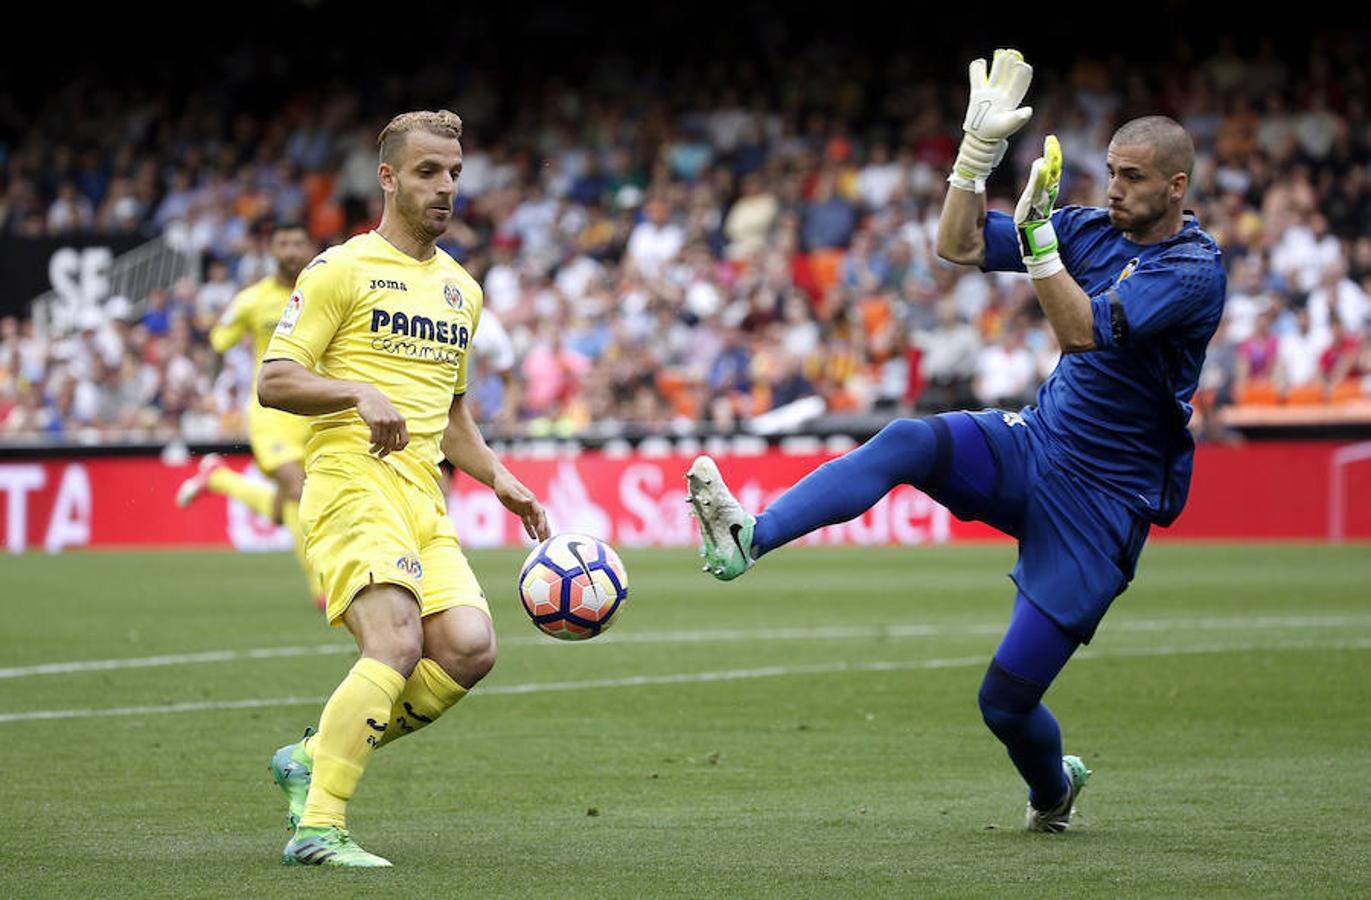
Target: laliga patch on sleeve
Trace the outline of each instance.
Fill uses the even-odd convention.
[[[303,293],[297,289],[292,294],[288,300],[282,315],[276,328],[276,333],[288,335],[292,333],[302,311],[303,303]]]

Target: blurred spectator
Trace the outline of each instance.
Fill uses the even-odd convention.
[[[1342,247],[1336,237],[1330,233],[1326,217],[1318,213],[1312,213],[1305,219],[1287,228],[1272,253],[1272,266],[1275,271],[1287,279],[1295,290],[1306,293],[1314,289],[1324,271],[1342,258]]]
[[[1343,240],[1366,240],[1365,230],[1371,221],[1371,186],[1368,182],[1368,174],[1365,165],[1351,165],[1337,179],[1329,191],[1324,205],[1333,233]]]
[[[1200,420],[1201,435],[1209,441],[1220,441],[1226,438],[1221,419],[1222,411],[1234,403],[1235,382],[1237,375],[1237,345],[1228,335],[1229,321],[1226,316],[1220,323],[1209,345],[1199,379],[1194,404]]]
[[[803,229],[804,245],[808,250],[819,250],[847,246],[855,229],[857,217],[854,205],[838,194],[836,174],[830,169],[826,169],[819,176],[812,199],[805,208]]]
[[[749,259],[766,249],[771,230],[779,211],[779,204],[775,196],[766,189],[761,174],[750,173],[743,177],[741,194],[729,211],[724,221],[723,230],[728,240],[727,257],[736,260]]]
[[[581,379],[590,367],[589,359],[566,346],[562,330],[552,325],[546,325],[540,329],[533,345],[525,355],[521,369],[525,385],[524,401],[527,409],[533,416],[545,416],[556,411],[556,407],[566,402],[575,392]]]
[[[172,315],[172,311],[167,293],[162,290],[154,290],[147,298],[139,323],[151,336],[160,337],[166,335],[170,328]]]
[[[1328,342],[1318,361],[1318,372],[1326,393],[1331,394],[1346,384],[1351,397],[1360,394],[1360,381],[1371,372],[1371,346],[1364,334],[1346,329],[1340,321],[1334,319]]]
[[[974,327],[960,318],[955,303],[949,299],[938,303],[938,324],[930,331],[915,333],[915,344],[922,350],[921,370],[925,385],[919,405],[930,411],[940,411],[973,407],[978,399],[972,385],[977,372],[977,361],[982,345],[980,338]]]
[[[974,393],[981,406],[1017,410],[1031,401],[1038,382],[1037,364],[1032,354],[1027,348],[1023,329],[1016,325],[1006,329],[999,340],[981,349],[976,358],[975,366]]]
[[[1274,312],[1266,309],[1258,317],[1253,333],[1238,345],[1234,381],[1234,393],[1240,402],[1244,402],[1246,390],[1255,385],[1273,385],[1279,356],[1279,340],[1273,330]]]
[[[1229,340],[1235,343],[1242,343],[1254,332],[1258,315],[1267,306],[1261,283],[1263,271],[1261,256],[1248,256],[1237,262],[1233,276],[1229,283],[1229,294],[1225,304],[1224,315],[1227,322],[1226,333]]]
[[[206,282],[200,286],[196,294],[195,308],[198,320],[202,325],[210,324],[220,316],[238,290],[237,285],[231,280],[228,264],[220,260],[214,260],[209,264]]]
[[[889,146],[884,142],[878,142],[873,146],[869,159],[857,175],[856,190],[864,206],[870,210],[882,209],[888,206],[905,181],[905,172],[897,162],[892,159]]]
[[[47,211],[47,228],[50,233],[75,232],[86,231],[93,227],[95,220],[95,212],[90,200],[78,192],[76,185],[70,181],[64,181],[59,188],[56,198]]]
[[[180,235],[198,255],[203,282],[160,283],[75,317],[71,334],[45,334],[30,320],[0,320],[0,428],[9,436],[162,440],[173,436],[238,437],[252,364],[242,352],[206,355],[204,333],[235,289],[271,273],[264,240],[273,220],[300,217],[324,246],[374,226],[379,212],[374,134],[396,108],[447,89],[469,126],[456,215],[442,242],[484,285],[486,310],[507,329],[510,369],[477,359],[469,371],[473,399],[504,434],[615,434],[617,429],[668,431],[692,422],[731,429],[789,399],[820,396],[831,414],[875,414],[1026,401],[1060,353],[1023,275],[988,275],[935,259],[931,243],[961,116],[941,102],[960,82],[954,70],[931,79],[904,65],[875,78],[865,53],[840,43],[775,62],[727,59],[674,73],[627,57],[594,61],[581,84],[548,79],[504,87],[477,70],[390,83],[369,94],[316,85],[252,100],[250,67],[222,81],[135,93],[114,86],[78,135],[64,133],[65,91],[39,101],[32,130],[0,150],[0,236],[57,237],[82,231]],[[1034,133],[1017,136],[990,186],[989,206],[1010,209],[1043,133],[1058,133],[1068,154],[1063,202],[1101,202],[1100,154],[1114,127],[1135,111],[1173,111],[1190,130],[1198,153],[1188,202],[1222,246],[1231,277],[1225,322],[1211,346],[1199,405],[1207,414],[1233,400],[1324,403],[1371,396],[1362,384],[1371,311],[1371,131],[1365,126],[1368,76],[1351,36],[1331,34],[1287,62],[1276,38],[1246,46],[1224,37],[1197,62],[1190,49],[1134,66],[1086,53],[1058,72],[1044,63],[1033,87]]]
[[[655,199],[645,204],[645,218],[636,225],[631,233],[626,251],[628,260],[642,275],[654,277],[665,264],[675,258],[685,244],[685,232],[680,226],[670,220],[670,210],[664,200]]]
[[[1279,336],[1276,366],[1271,374],[1278,390],[1285,396],[1292,390],[1317,382],[1320,374],[1320,360],[1329,340],[1327,334],[1312,327],[1308,309],[1301,308],[1295,311],[1296,327],[1293,331]]]
[[[710,365],[706,384],[713,397],[727,397],[735,409],[740,408],[744,398],[750,397],[751,389],[750,373],[752,357],[742,330],[736,326],[725,326],[722,333],[723,343]]]
[[[1335,320],[1350,332],[1359,334],[1371,321],[1371,301],[1361,287],[1346,277],[1345,265],[1339,256],[1327,264],[1318,285],[1310,293],[1307,300],[1312,329],[1327,334]]]

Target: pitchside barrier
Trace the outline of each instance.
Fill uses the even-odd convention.
[[[10,553],[81,548],[234,547],[243,550],[287,550],[289,535],[236,503],[208,494],[187,509],[177,509],[173,500],[178,485],[195,471],[195,461],[183,452],[49,457],[16,458],[12,450],[0,464],[0,538]],[[851,446],[851,441],[810,439],[768,445],[765,441],[691,445],[663,442],[582,451],[555,443],[497,446],[513,472],[543,499],[555,530],[579,531],[597,536],[621,547],[694,545],[695,531],[684,501],[684,473],[695,451],[712,451],[744,506],[757,510],[815,466]],[[1190,505],[1173,527],[1153,531],[1159,539],[1286,539],[1331,541],[1371,539],[1371,442],[1276,441],[1199,447]],[[1004,539],[982,524],[962,522],[913,487],[900,487],[857,520],[827,528],[804,539],[812,545],[924,544]],[[461,539],[470,547],[519,546],[526,541],[518,524],[487,489],[460,474],[449,487],[449,510]],[[258,477],[247,454],[230,453],[227,464]]]

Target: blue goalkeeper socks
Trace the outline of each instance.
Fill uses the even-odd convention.
[[[860,447],[817,468],[781,496],[758,517],[753,534],[754,556],[759,556],[819,528],[858,517],[898,485],[909,483],[955,509],[971,511],[984,504],[994,493],[998,471],[986,438],[969,414],[959,412],[921,419],[896,419]]]
[[[997,517],[993,502],[999,473],[987,439],[971,416],[961,412],[922,419],[895,420],[860,448],[820,466],[788,490],[758,517],[753,531],[753,550],[756,557],[823,526],[856,518],[899,484],[912,484],[964,517]],[[1069,790],[1062,769],[1060,725],[1040,699],[1079,644],[1020,594],[1008,629],[984,679],[979,698],[984,721],[1005,746],[1012,761],[1030,788],[1030,800],[1037,809],[1051,809]]]
[[[1005,746],[1011,760],[1030,788],[1029,800],[1036,809],[1049,810],[1061,801],[1069,789],[1062,767],[1061,732],[1055,717],[1041,701],[1042,696],[1078,645],[1077,641],[1063,631],[1019,593],[1015,600],[1014,613],[1009,627],[982,682],[979,700],[984,721]]]

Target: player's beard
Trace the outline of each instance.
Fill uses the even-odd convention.
[[[447,205],[448,216],[437,222],[428,215],[430,204],[417,202],[404,188],[402,183],[396,193],[396,208],[402,219],[411,224],[416,233],[422,234],[431,240],[435,240],[446,232],[451,215],[451,202]]]
[[[284,265],[278,259],[278,271],[284,279],[293,282],[295,281],[303,270],[307,260],[291,260],[288,265]]]
[[[1125,211],[1121,211],[1122,217],[1118,216],[1112,207],[1108,211],[1110,222],[1118,231],[1134,234],[1146,234],[1164,218],[1168,210],[1164,194],[1155,204],[1137,200]]]

